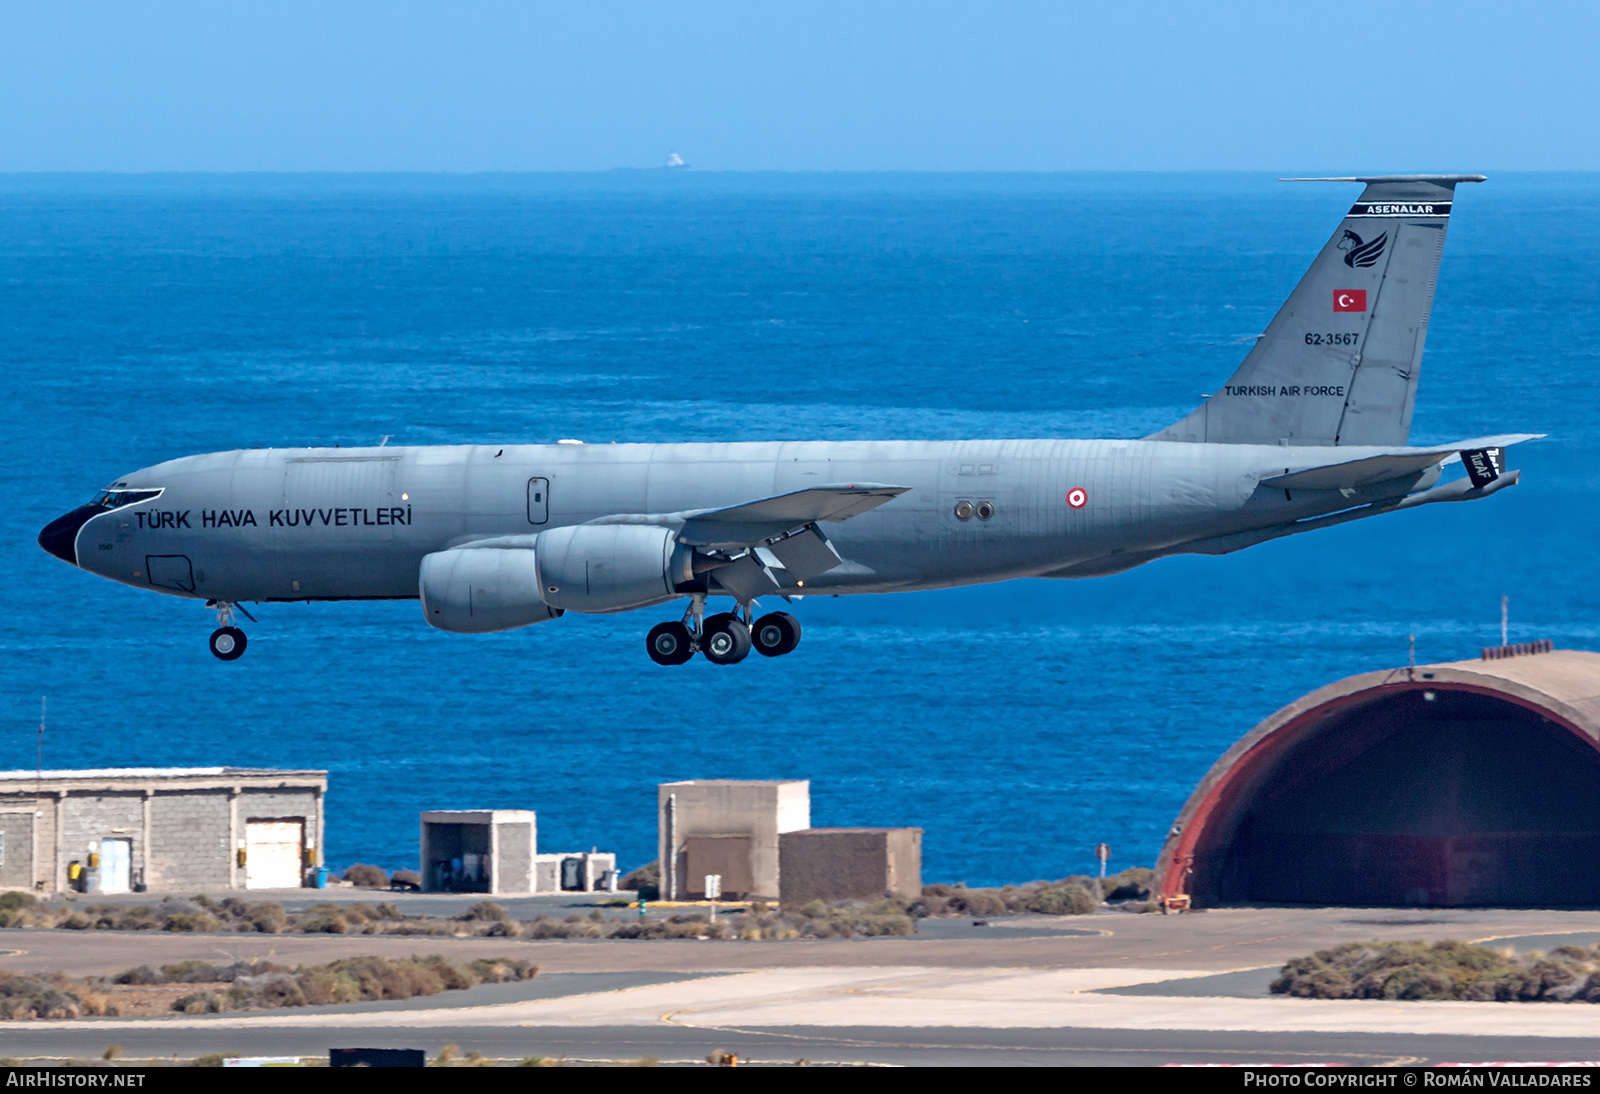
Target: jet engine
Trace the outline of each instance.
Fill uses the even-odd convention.
[[[626,611],[665,602],[677,596],[676,585],[693,579],[693,550],[677,544],[674,534],[668,529],[650,525],[608,524],[567,526],[538,533],[536,544],[539,595],[552,607],[588,613],[602,613]]]
[[[561,617],[563,609],[549,605],[541,598],[534,549],[458,548],[428,554],[421,562],[418,587],[426,620],[435,628],[458,633],[487,633],[517,628]]]

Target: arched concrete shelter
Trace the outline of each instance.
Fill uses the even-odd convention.
[[[1156,867],[1157,891],[1163,897],[1188,895],[1196,906],[1249,902],[1440,906],[1567,906],[1600,904],[1600,654],[1581,651],[1536,652],[1490,659],[1483,659],[1361,674],[1328,685],[1274,713],[1227,751],[1196,788],[1169,833]]]

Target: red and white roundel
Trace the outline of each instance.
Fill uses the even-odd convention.
[[[1066,501],[1071,508],[1080,509],[1084,507],[1087,503],[1087,495],[1085,490],[1078,487],[1070,489],[1066,496]]]

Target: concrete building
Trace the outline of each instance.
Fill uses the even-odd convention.
[[[703,899],[706,875],[720,875],[722,895],[732,898],[756,898],[803,904],[811,900],[880,899],[891,893],[915,898],[921,891],[921,830],[913,828],[811,828],[808,781],[695,780],[662,784],[658,787],[658,861],[663,864],[661,891],[665,899]]]
[[[661,895],[668,900],[703,898],[705,875],[721,875],[723,895],[777,900],[780,890],[779,835],[810,827],[809,782],[802,780],[775,781],[695,780],[658,785],[658,860],[662,865]]]
[[[1157,863],[1156,888],[1163,899],[1200,906],[1260,901],[1375,906],[1593,906],[1600,903],[1600,739],[1600,653],[1550,650],[1548,642],[1485,651],[1482,659],[1365,673],[1329,684],[1270,715],[1228,750],[1202,780],[1173,824]]]
[[[921,828],[822,828],[785,832],[779,838],[780,864],[780,899],[783,904],[804,904],[813,900],[836,901],[856,899],[869,900],[892,896],[913,900],[921,895]]]
[[[0,772],[0,888],[56,891],[117,892],[299,887],[307,883],[323,847],[326,771],[213,768],[133,768]]]
[[[594,890],[611,887],[615,879],[615,854],[595,852],[539,853],[537,849],[537,815],[529,810],[424,811],[420,818],[420,858],[424,892],[478,892],[495,895]]]

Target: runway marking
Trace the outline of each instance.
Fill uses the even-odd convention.
[[[798,1034],[766,1029],[750,1029],[727,1026],[694,1026],[685,1028],[760,1038],[784,1039],[796,1042],[869,1048],[922,1049],[945,1049],[955,1051],[971,1051],[975,1050],[1021,1052],[1087,1053],[1123,1052],[1151,1055],[1199,1054],[1221,1056],[1239,1056],[1239,1049],[1185,1048],[1181,1049],[1122,1046],[1018,1045],[965,1042],[949,1043],[922,1041],[917,1042],[821,1036],[814,1034]],[[1425,1058],[1405,1056],[1396,1057],[1344,1050],[1334,1051],[1272,1051],[1273,1055],[1319,1060],[1331,1057],[1374,1061],[1366,1066],[1410,1066],[1423,1063]],[[1272,1034],[1277,1031],[1240,1031]],[[1064,1030],[1084,1027],[1054,1027]]]

